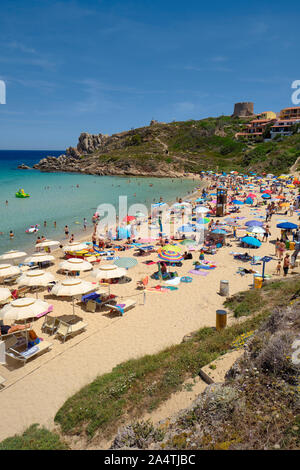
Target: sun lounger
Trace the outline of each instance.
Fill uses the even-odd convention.
[[[155,252],[154,246],[146,246],[142,247],[139,247],[139,249],[138,254],[141,256],[149,254]]]
[[[86,306],[86,310],[89,312],[95,313],[97,306],[97,305],[96,301],[92,300],[88,300]]]
[[[73,325],[71,325],[65,322],[61,321],[60,321],[56,331],[56,335],[58,336],[65,342],[66,338],[72,335],[74,335],[78,333],[83,331],[88,325],[88,324],[81,321]]]
[[[98,306],[100,308],[106,305],[108,305],[106,304],[113,301],[113,300],[116,296],[112,294],[101,297],[100,294],[97,298],[91,299],[89,299],[86,304],[86,310],[89,312],[95,313],[95,312]]]
[[[0,376],[0,387],[3,387],[5,382],[6,382],[6,379],[4,377]]]
[[[143,288],[143,290],[147,286],[149,281],[149,277],[147,276],[145,277],[139,281],[137,281],[137,287],[139,288]]]
[[[15,275],[10,277],[8,277],[3,280],[3,284],[10,284],[14,283],[19,276],[19,274]]]
[[[18,350],[15,346],[14,348],[12,347],[7,350],[6,355],[18,361],[23,362],[23,365],[30,359],[48,350],[52,345],[53,344],[46,341],[41,341],[41,342],[28,349],[22,350]],[[20,349],[22,348],[23,349],[25,347],[21,347]]]
[[[123,316],[125,312],[136,305],[137,301],[133,299],[127,299],[116,305],[108,304],[105,305],[111,309],[111,312],[116,311],[122,315]]]
[[[29,292],[30,292],[30,287],[24,286],[22,287],[20,287],[17,291],[18,298],[23,297]]]
[[[40,317],[44,316],[53,311],[53,305],[49,305],[49,307],[46,311],[41,313],[41,314],[36,315],[36,318],[42,318]]]
[[[24,335],[22,334],[28,332],[32,329],[31,325],[30,327],[25,329],[14,331],[14,332],[3,335],[0,336],[0,340],[7,342],[9,338],[15,338],[17,334],[18,335]]]
[[[56,330],[58,326],[59,322],[59,321],[57,318],[46,315],[45,319],[41,328],[43,332],[45,330],[51,331],[50,332],[50,334],[53,334]]]

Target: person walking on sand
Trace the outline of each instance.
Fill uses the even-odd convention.
[[[286,277],[288,273],[289,267],[290,265],[289,254],[286,254],[285,259],[284,257],[283,265],[284,277]]]
[[[266,225],[265,230],[265,232],[263,236],[263,241],[266,241],[267,242],[269,236],[271,235],[270,230],[268,225]]]
[[[278,262],[276,269],[276,273],[274,274],[279,275],[281,274],[281,262],[279,259]]]
[[[83,224],[84,231],[86,231],[87,227],[87,219],[85,218],[84,217]]]
[[[282,260],[285,249],[285,244],[283,240],[281,238],[279,248],[279,254],[280,260]]]

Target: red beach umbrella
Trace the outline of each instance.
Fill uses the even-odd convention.
[[[125,222],[129,222],[134,220],[137,219],[133,216],[128,216],[124,217],[123,221]]]

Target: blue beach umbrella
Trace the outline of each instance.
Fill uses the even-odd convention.
[[[297,225],[290,222],[284,222],[282,223],[278,223],[276,227],[278,228],[290,230],[297,229],[298,227]]]
[[[256,226],[263,226],[263,223],[259,221],[255,220],[250,220],[252,221],[248,221],[244,224],[249,227],[250,227],[253,226],[251,227]]]
[[[245,203],[242,201],[238,200],[234,200],[232,201],[234,205],[242,205]]]
[[[245,200],[245,204],[253,204],[253,199],[249,197]]]
[[[241,239],[242,242],[251,246],[258,247],[260,247],[262,243],[257,239],[255,237],[247,236],[246,236]]]
[[[224,234],[228,233],[224,230],[220,229],[216,229],[212,231],[212,233],[217,234]]]
[[[265,199],[270,199],[271,197],[272,196],[266,193],[264,193],[260,196]]]

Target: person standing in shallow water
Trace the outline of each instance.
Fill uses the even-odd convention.
[[[67,239],[69,234],[69,229],[67,225],[65,227],[65,235]]]

